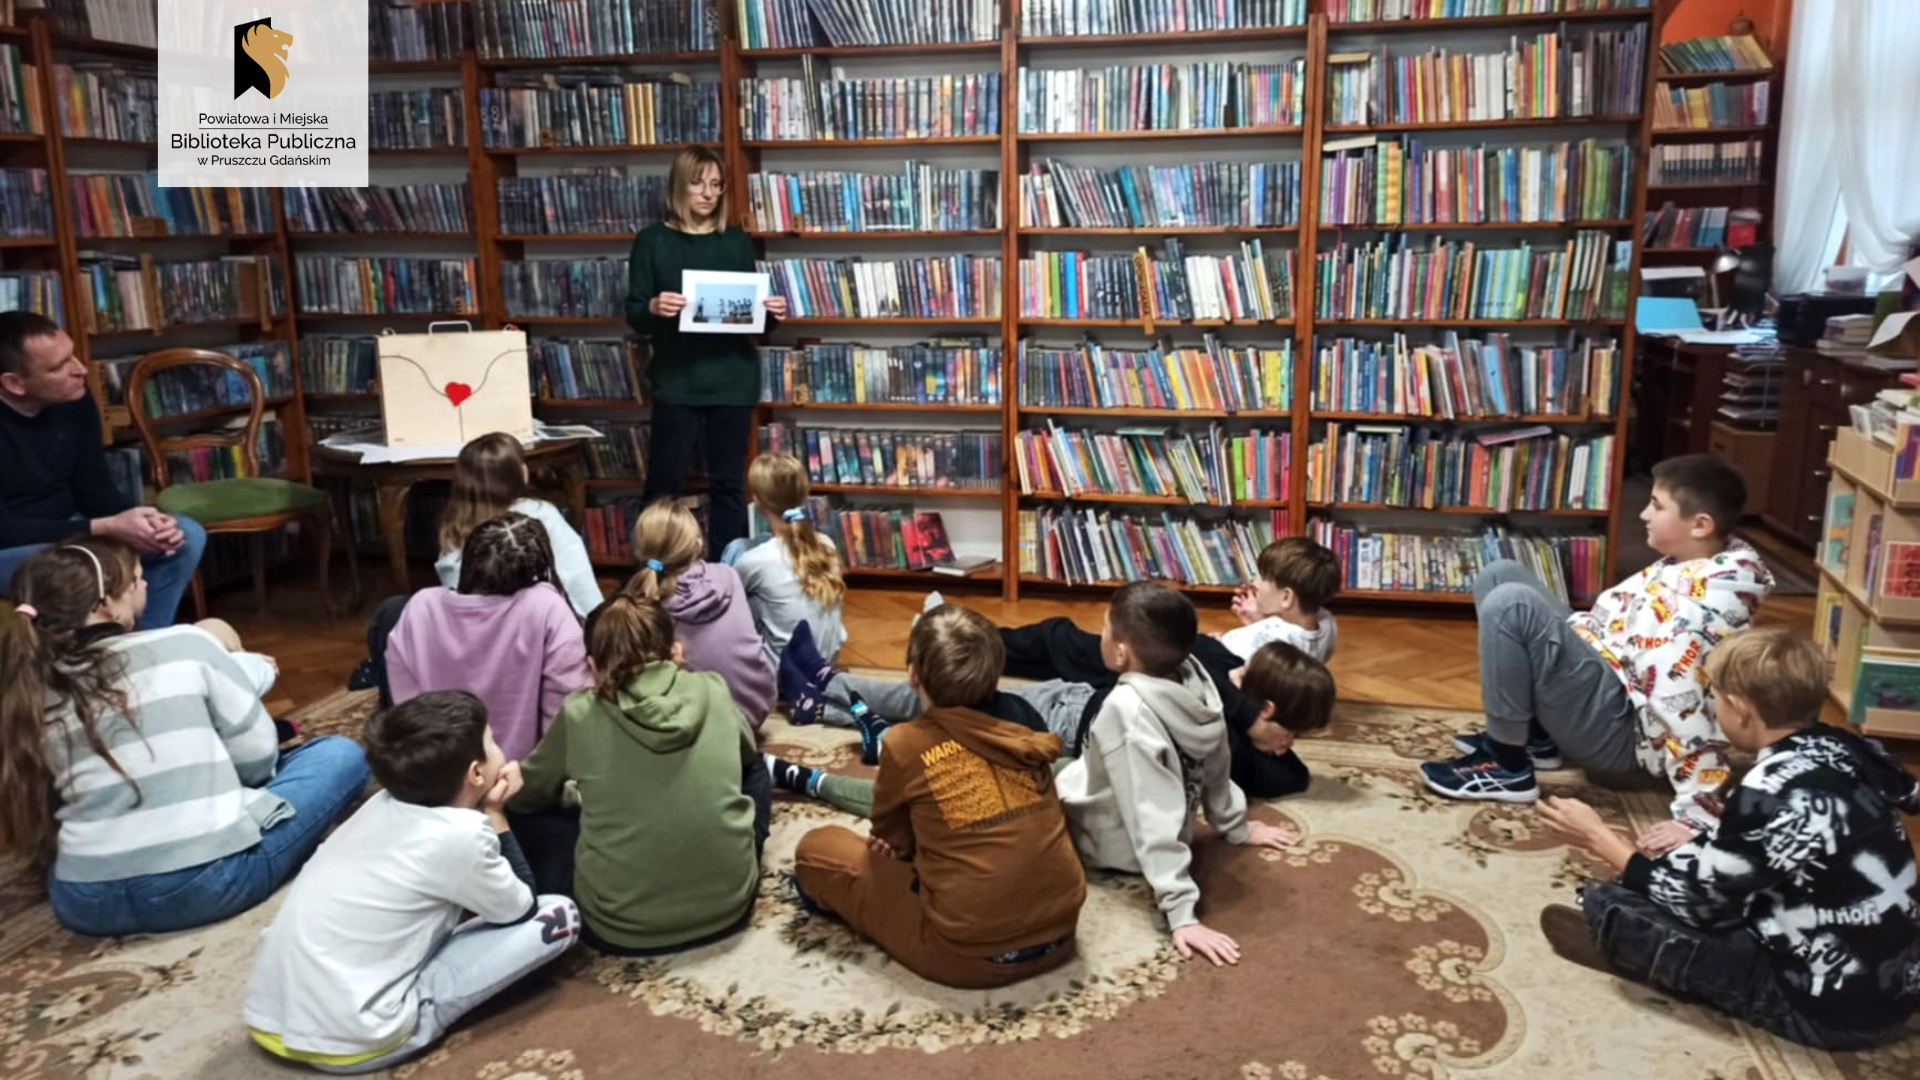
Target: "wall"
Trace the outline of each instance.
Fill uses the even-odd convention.
[[[1789,25],[1792,0],[1681,0],[1675,12],[1665,25],[1662,39],[1669,42],[1699,37],[1723,35],[1734,18],[1743,14],[1755,24],[1755,34],[1776,56]]]

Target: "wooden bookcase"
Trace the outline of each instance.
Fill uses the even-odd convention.
[[[721,45],[714,52],[527,60],[484,59],[470,51],[459,60],[373,63],[376,92],[396,79],[457,81],[466,109],[465,149],[372,152],[373,182],[389,182],[388,167],[465,169],[472,186],[475,235],[387,233],[325,235],[289,234],[282,210],[276,235],[228,240],[238,250],[281,260],[288,274],[289,316],[248,331],[283,338],[295,352],[302,333],[371,334],[386,326],[420,329],[425,316],[327,316],[299,312],[292,254],[404,255],[420,243],[469,247],[477,262],[479,311],[459,315],[486,329],[520,324],[536,338],[561,334],[615,336],[624,332],[623,319],[522,318],[504,309],[500,270],[505,262],[552,253],[566,257],[625,258],[630,233],[523,236],[502,232],[495,184],[533,162],[563,154],[594,163],[661,163],[680,146],[488,149],[480,136],[479,92],[497,70],[565,64],[648,65],[719,78],[723,121],[721,134],[735,223],[748,228],[747,175],[784,154],[842,155],[835,167],[855,170],[920,153],[958,154],[1001,175],[1001,228],[918,234],[754,234],[758,244],[823,256],[861,254],[876,240],[919,245],[913,253],[997,253],[1002,261],[1001,315],[992,319],[792,319],[778,333],[841,341],[856,334],[958,332],[997,338],[1002,354],[1002,405],[986,407],[817,405],[765,407],[760,419],[840,414],[866,424],[891,415],[951,416],[972,426],[998,426],[1004,440],[1000,488],[942,504],[953,493],[877,492],[936,506],[999,504],[1002,560],[995,581],[1009,600],[1031,590],[1071,587],[1019,573],[1017,513],[1050,497],[1020,495],[1013,473],[1013,438],[1033,413],[1070,417],[1076,410],[1022,407],[1015,378],[1018,344],[1024,334],[1148,331],[1143,323],[1023,319],[1017,266],[1021,256],[1055,241],[1149,243],[1169,234],[1211,239],[1253,233],[1295,247],[1293,318],[1251,327],[1235,344],[1292,342],[1294,365],[1292,408],[1276,415],[1141,411],[1154,420],[1284,421],[1293,441],[1288,501],[1236,505],[1230,513],[1283,514],[1288,533],[1302,534],[1315,514],[1337,513],[1361,522],[1380,508],[1361,504],[1309,505],[1306,497],[1307,448],[1319,424],[1363,418],[1441,427],[1445,421],[1310,409],[1310,370],[1318,334],[1406,326],[1401,320],[1315,320],[1313,257],[1342,227],[1322,226],[1318,195],[1324,141],[1353,134],[1443,131],[1518,141],[1589,129],[1632,148],[1631,207],[1620,219],[1561,223],[1344,227],[1349,232],[1476,235],[1491,232],[1556,240],[1582,228],[1634,241],[1625,317],[1603,321],[1463,320],[1437,324],[1447,329],[1601,331],[1621,344],[1617,414],[1600,422],[1582,417],[1528,416],[1492,422],[1565,424],[1614,434],[1609,496],[1618,503],[1623,475],[1634,353],[1632,303],[1641,257],[1638,234],[1648,202],[1647,169],[1656,134],[1651,125],[1660,32],[1678,0],[1650,0],[1649,8],[1429,21],[1331,23],[1313,0],[1306,25],[1270,29],[1110,37],[1022,37],[1018,0],[1004,0],[999,40],[969,44],[746,50],[734,26],[735,0],[715,0],[721,22]],[[1459,36],[1629,27],[1648,25],[1641,113],[1632,117],[1361,125],[1327,124],[1324,102],[1329,53],[1357,41],[1389,44],[1396,53],[1452,42],[1485,47],[1490,39]],[[1228,144],[1298,154],[1302,163],[1299,225],[1258,230],[1238,228],[1083,230],[1022,228],[1018,177],[1029,161],[1049,148],[1196,152]],[[1304,123],[1288,129],[1029,135],[1017,130],[1017,71],[1038,56],[1067,67],[1073,56],[1132,49],[1143,63],[1163,55],[1227,60],[1249,50],[1304,50],[1306,83]],[[937,140],[747,141],[739,130],[740,79],[809,56],[817,62],[899,63],[922,72],[942,64],[997,65],[1003,89],[1000,135]],[[1609,580],[1617,541],[1614,511],[1576,510],[1506,515],[1453,509],[1411,512],[1430,525],[1511,518],[1530,528],[1604,530]],[[29,20],[25,32],[51,101],[51,59],[67,49],[150,58],[153,52],[105,43],[59,42],[38,18]],[[62,269],[69,322],[79,317],[77,250],[65,198],[56,208],[57,236],[41,257]],[[67,152],[50,116],[45,139],[0,144],[0,161],[44,160],[57,190],[66,188]],[[639,418],[644,403],[538,400],[541,415],[572,420]],[[309,394],[303,386],[285,408],[292,473],[294,432],[305,432],[306,410],[347,407],[341,395]],[[1349,598],[1460,605],[1471,597],[1451,591],[1347,591]],[[1151,333],[1190,345],[1209,324],[1159,322]],[[957,580],[924,572],[865,571],[853,577],[914,579],[945,589]],[[1173,499],[1074,496],[1073,503],[1117,503],[1148,510]],[[88,357],[103,353],[83,332],[74,334]],[[836,496],[861,494],[864,489],[816,484]],[[1726,129],[1682,136],[1702,139],[1741,133]],[[633,489],[631,482],[607,481],[593,490]],[[1193,590],[1213,595],[1232,591],[1216,585]],[[172,327],[152,341],[173,343]]]

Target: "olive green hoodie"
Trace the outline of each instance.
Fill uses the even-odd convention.
[[[717,674],[687,671],[665,660],[651,664],[610,703],[589,690],[571,694],[553,726],[522,765],[525,786],[510,804],[515,812],[538,812],[558,805],[567,779],[578,781],[582,826],[576,852],[574,895],[588,928],[610,945],[632,949],[666,948],[720,932],[739,920],[755,899],[759,874],[752,799],[742,791],[742,757],[756,753],[753,737],[723,680]]]

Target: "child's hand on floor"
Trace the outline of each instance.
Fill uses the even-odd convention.
[[[868,839],[868,846],[871,853],[875,856],[885,858],[898,858],[895,850],[885,840],[871,835]]]
[[[1209,960],[1216,966],[1237,965],[1241,953],[1236,941],[1225,934],[1211,929],[1198,922],[1173,930],[1172,937],[1177,950],[1183,959],[1188,959],[1197,953]]]
[[[1655,825],[1637,839],[1636,848],[1642,854],[1650,858],[1657,858],[1695,839],[1697,832],[1692,826],[1677,820],[1667,820]]]
[[[1281,851],[1287,850],[1299,841],[1299,835],[1292,829],[1268,824],[1257,820],[1248,820],[1247,825],[1247,837],[1243,845],[1266,847]]]

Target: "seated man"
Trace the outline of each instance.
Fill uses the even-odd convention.
[[[118,538],[140,552],[149,599],[137,630],[171,626],[180,600],[191,581],[205,545],[206,533],[196,522],[130,503],[111,480],[101,439],[102,419],[87,384],[85,363],[76,357],[72,339],[54,322],[31,311],[0,312],[0,590],[5,590],[19,564],[34,551],[86,528],[90,533]]]

